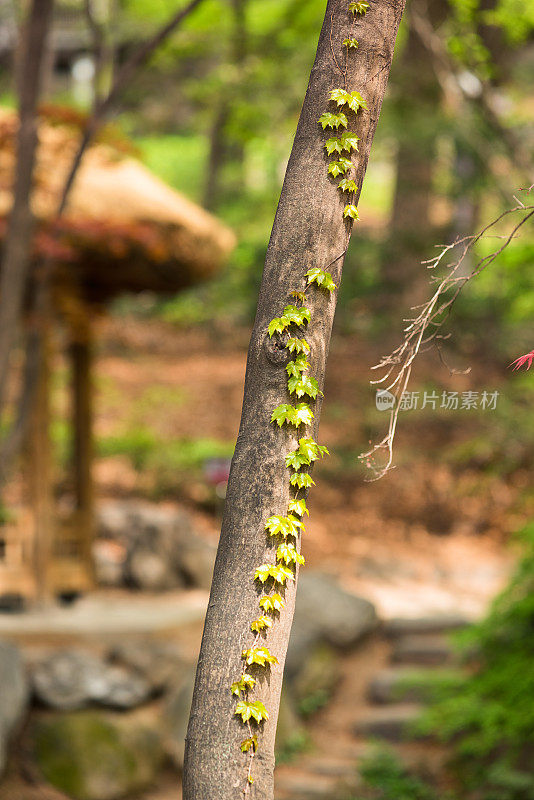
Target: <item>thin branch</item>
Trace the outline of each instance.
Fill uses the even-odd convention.
[[[377,384],[387,383],[385,390],[393,393],[397,399],[391,411],[388,430],[384,438],[360,457],[374,473],[372,480],[378,480],[391,469],[393,461],[393,443],[403,395],[406,391],[414,362],[424,345],[435,342],[443,364],[443,358],[436,340],[444,338],[439,332],[441,327],[449,316],[453,305],[465,285],[493,263],[518,234],[523,225],[534,216],[534,206],[519,201],[517,205],[503,212],[495,219],[480,230],[477,234],[455,239],[451,244],[439,246],[439,253],[423,263],[430,269],[436,269],[446,257],[459,250],[455,260],[448,265],[445,277],[435,280],[437,287],[428,301],[417,308],[421,309],[417,315],[407,321],[404,340],[393,352],[381,359],[372,369],[385,369],[387,373],[381,378],[370,383]],[[468,254],[481,239],[494,238],[488,232],[504,219],[522,213],[521,218],[507,235],[497,237],[503,243],[490,253],[481,257],[467,275],[457,275]],[[386,460],[382,466],[375,463],[376,455],[385,450]]]

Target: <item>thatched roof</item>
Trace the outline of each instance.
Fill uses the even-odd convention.
[[[122,148],[119,142],[99,142],[88,148],[74,184],[67,209],[59,223],[53,222],[59,196],[79,140],[79,128],[72,123],[53,124],[48,115],[39,119],[39,144],[32,207],[39,224],[36,245],[37,255],[50,254],[57,265],[56,280],[64,276],[80,285],[89,300],[102,301],[126,291],[174,292],[208,278],[219,268],[236,243],[233,232],[213,216],[164,183]],[[11,191],[14,162],[14,139],[18,120],[12,111],[0,108],[0,218],[5,219],[11,205]],[[59,235],[51,235],[54,227],[59,228]]]

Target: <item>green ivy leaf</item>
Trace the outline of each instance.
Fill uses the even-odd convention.
[[[284,585],[288,579],[291,580],[294,578],[293,574],[283,566],[278,564],[274,565],[264,564],[257,568],[255,574],[254,579],[264,583],[271,578],[276,583]]]
[[[291,294],[291,296],[303,303],[305,302],[306,298],[305,291],[293,290],[290,294]]]
[[[257,736],[253,736],[244,740],[241,744],[241,751],[245,753],[249,751],[252,747],[254,753],[255,751],[256,753],[258,744]]]
[[[295,470],[301,469],[300,468],[305,465],[308,466],[310,463],[306,456],[304,455],[298,449],[288,454],[285,459],[286,466]]]
[[[306,503],[304,499],[291,499],[288,507],[288,511],[296,514],[301,517],[305,514],[309,516],[309,511],[308,511]]]
[[[309,473],[294,472],[290,479],[290,484],[295,487],[299,489],[307,489],[316,484]]]
[[[280,428],[285,423],[292,425],[297,428],[302,424],[309,425],[314,417],[313,413],[306,403],[301,403],[294,406],[286,403],[281,405],[274,409],[271,418],[271,423],[276,422]]]
[[[288,305],[284,308],[283,317],[289,320],[289,322],[300,326],[310,321],[311,313],[309,309],[304,306],[298,307],[294,305]]]
[[[241,676],[239,680],[231,684],[231,693],[239,697],[241,692],[247,691],[253,688],[256,682],[255,678],[245,673]]]
[[[272,595],[265,595],[260,598],[259,603],[260,606],[265,613],[274,613],[279,612],[283,609],[285,604],[281,595],[277,593],[273,593]]]
[[[334,89],[330,91],[330,100],[336,102],[338,107],[346,105],[356,114],[360,109],[360,108],[367,109],[366,103],[359,92],[355,91],[349,92],[343,89]]]
[[[344,174],[353,166],[351,160],[341,157],[336,161],[331,162],[328,166],[328,173],[336,177],[340,175],[340,174]]]
[[[272,625],[272,620],[266,616],[262,616],[252,622],[250,626],[252,632],[258,633],[266,628],[270,628]]]
[[[265,646],[260,646],[258,647],[253,647],[243,650],[241,656],[247,665],[251,665],[255,664],[261,666],[265,666],[271,664],[278,664],[278,659],[270,653],[269,649]]]
[[[328,174],[334,175],[332,177],[336,177],[344,173],[344,171],[340,166],[337,161],[332,161],[328,166]]]
[[[325,128],[339,129],[340,126],[346,128],[348,123],[347,117],[343,112],[336,114],[330,112],[326,112],[321,115],[318,121],[322,126],[323,130],[327,129]]]
[[[345,149],[342,147],[340,139],[335,137],[332,137],[326,141],[324,146],[326,150],[328,155],[330,155],[335,152],[340,153]]]
[[[301,353],[293,360],[288,363],[285,368],[288,375],[294,377],[299,378],[302,372],[307,370],[311,367],[305,355]]]
[[[305,562],[304,556],[297,551],[293,543],[286,542],[282,542],[277,548],[276,554],[277,560],[284,563],[289,566],[293,564],[298,564],[303,565]]]
[[[294,451],[286,456],[286,466],[298,469],[304,465],[308,465],[325,455],[329,455],[328,449],[324,445],[319,445],[310,437],[304,437],[299,440],[299,447]]]
[[[287,516],[277,515],[272,516],[268,519],[265,527],[269,532],[271,536],[281,536],[285,538],[289,536],[298,536],[299,530],[303,528],[304,526],[301,520],[289,513]]]
[[[280,428],[285,423],[294,424],[295,415],[294,414],[294,409],[292,405],[286,403],[280,405],[273,410],[271,418],[271,423],[276,422]]]
[[[251,719],[254,719],[258,724],[264,720],[269,718],[268,712],[266,711],[265,707],[261,701],[249,702],[241,699],[236,706],[235,715],[240,716],[243,722],[245,723]]]
[[[345,178],[344,178],[338,183],[338,188],[343,192],[347,192],[352,193],[357,191],[357,186],[354,180]]]
[[[333,281],[331,273],[327,272],[315,267],[310,269],[305,273],[308,281],[308,285],[314,282],[316,283],[318,287],[322,288],[330,292],[336,289],[337,287]],[[348,180],[344,178],[342,182]]]
[[[310,425],[314,417],[314,415],[307,403],[299,403],[294,407],[295,413],[295,427],[299,427],[302,423],[307,426]]]
[[[346,151],[350,153],[353,150],[358,152],[358,145],[359,137],[353,133],[348,131],[343,131],[338,141],[339,141],[340,148],[339,152]]]
[[[350,92],[347,100],[347,104],[354,113],[358,113],[359,109],[367,110],[367,104],[360,93],[357,91]]]
[[[269,324],[268,329],[269,337],[272,337],[273,334],[277,332],[282,334],[289,325],[291,320],[283,316],[281,317],[272,319]]]
[[[345,206],[343,213],[343,218],[351,218],[354,220],[358,220],[359,218],[358,212],[356,206],[353,204],[349,204]]]
[[[306,340],[293,337],[289,337],[286,347],[292,353],[294,352],[298,354],[302,353],[305,354],[309,354],[310,350],[310,347]]]
[[[319,392],[318,383],[316,379],[307,375],[303,375],[299,377],[294,376],[289,378],[288,383],[288,389],[291,394],[295,393],[298,398],[302,397],[306,395],[316,400],[317,394],[324,394]]]
[[[354,38],[345,38],[347,39],[343,40],[343,45],[350,49],[352,48],[356,49],[359,45],[358,41]]]
[[[349,11],[356,15],[356,14],[365,15],[370,6],[365,0],[358,0],[355,2],[351,2],[349,5]]]

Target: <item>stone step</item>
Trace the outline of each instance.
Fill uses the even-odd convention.
[[[367,690],[367,697],[370,702],[378,705],[391,704],[402,702],[415,703],[428,703],[432,698],[431,679],[436,679],[442,674],[444,678],[453,675],[452,669],[427,669],[410,666],[400,666],[383,669],[377,673],[369,684]]]
[[[382,629],[386,636],[394,639],[402,636],[413,635],[431,635],[451,633],[466,627],[472,624],[470,620],[459,615],[439,615],[437,616],[414,618],[394,618],[384,621]]]
[[[393,664],[406,664],[430,666],[450,664],[454,662],[454,652],[446,636],[432,635],[408,635],[398,638],[394,643],[391,658]]]
[[[411,703],[372,708],[362,713],[356,722],[353,729],[356,736],[370,738],[378,738],[393,742],[400,742],[414,738],[422,739],[422,736],[414,736],[412,729],[421,714],[421,706]]]

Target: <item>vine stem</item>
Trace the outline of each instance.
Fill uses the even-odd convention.
[[[243,794],[246,798],[249,793],[251,785],[252,769],[255,756],[255,747],[253,743],[249,751],[250,754],[245,787],[243,788]],[[247,725],[249,736],[249,738],[253,739],[253,734],[251,726],[249,721],[247,721]]]

